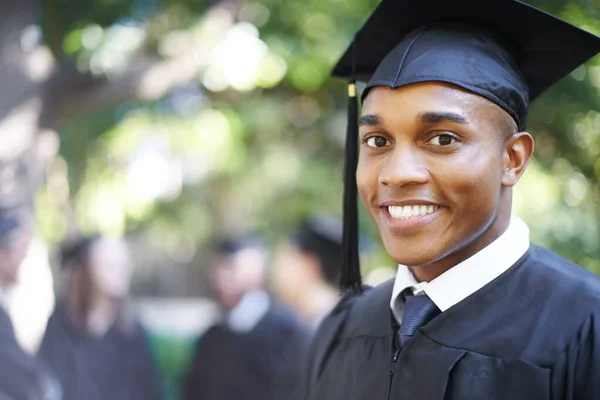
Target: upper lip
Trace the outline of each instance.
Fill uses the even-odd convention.
[[[427,205],[440,206],[440,204],[436,202],[428,200],[422,199],[408,199],[404,200],[390,200],[384,201],[379,204],[380,207],[399,206],[406,206],[423,205]]]

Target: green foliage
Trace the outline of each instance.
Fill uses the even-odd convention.
[[[59,57],[88,67],[79,70],[93,73],[91,60],[98,51],[121,51],[127,61],[148,50],[168,59],[180,44],[192,41],[200,56],[206,59],[196,78],[155,102],[148,103],[135,98],[124,99],[122,104],[105,104],[89,113],[69,119],[61,128],[62,142],[61,156],[68,166],[69,200],[77,224],[89,230],[99,229],[111,232],[135,231],[167,255],[164,238],[175,232],[186,231],[201,250],[213,236],[255,228],[276,240],[299,219],[316,212],[341,216],[343,146],[345,126],[345,84],[328,78],[331,69],[377,1],[373,0],[328,0],[240,2],[227,4],[218,14],[208,1],[176,0],[94,0],[78,2],[43,0],[45,38]],[[530,224],[534,241],[552,248],[572,260],[600,273],[600,160],[600,57],[596,57],[543,95],[532,108],[528,127],[536,138],[536,158],[516,192],[515,209]],[[600,16],[595,0],[538,0],[532,3],[596,34],[600,33]],[[232,56],[221,45],[234,28],[261,54],[251,66],[238,59],[211,67],[220,48],[226,61]],[[135,27],[141,42],[127,50],[109,43],[109,31],[128,24]],[[375,240],[375,256],[367,267],[392,262],[383,256],[376,230],[363,211],[361,215],[362,229]],[[245,81],[228,81],[227,70],[232,64],[243,74],[254,70]],[[48,188],[40,206],[47,211],[61,207],[51,201],[53,188]],[[216,24],[227,25],[226,34],[210,35]],[[204,268],[206,259],[197,253],[191,264]],[[143,178],[140,170],[153,170],[151,179]],[[51,240],[58,241],[61,230],[49,234]],[[150,157],[155,163],[141,163],[142,157]],[[172,187],[158,187],[156,183],[163,181]],[[176,103],[182,97],[186,106]]]

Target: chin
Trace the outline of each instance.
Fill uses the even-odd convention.
[[[111,288],[113,289],[106,290],[106,294],[116,300],[119,300],[125,298],[128,294],[128,288]]]
[[[403,255],[399,255],[396,257],[392,255],[392,259],[397,263],[403,265],[412,267],[416,267],[430,264],[430,263],[434,262],[434,259],[430,258],[415,256],[414,257]]]
[[[416,248],[412,247],[409,251],[402,250],[410,247],[406,245],[399,245],[395,244],[391,246],[385,245],[386,251],[391,258],[398,264],[409,266],[419,266],[431,264],[436,261],[439,257],[436,257],[436,252],[431,248]]]

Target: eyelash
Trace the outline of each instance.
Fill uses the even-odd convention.
[[[431,142],[433,139],[443,137],[450,137],[452,142],[448,144],[444,145],[438,144],[432,146],[439,147],[447,147],[457,143],[459,140],[456,135],[448,132],[443,132],[435,135],[426,141],[426,143]],[[362,144],[374,149],[382,148],[387,146],[371,146],[368,143],[370,139],[380,138],[386,141],[386,145],[389,143],[389,140],[384,137],[380,135],[370,135],[372,136],[367,136],[361,140]]]
[[[362,143],[367,146],[371,148],[376,149],[386,147],[384,146],[379,147],[375,146],[371,146],[368,144],[369,140],[373,139],[380,138],[386,141],[386,146],[389,142],[389,140],[384,137],[380,135],[370,135],[372,136],[367,136],[361,140]]]
[[[450,144],[444,145],[434,145],[437,147],[443,147],[450,146],[458,142],[458,138],[454,135],[448,132],[443,132],[437,134],[427,141],[429,142],[436,138],[445,137],[450,137],[452,141]]]

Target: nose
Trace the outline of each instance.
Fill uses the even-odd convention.
[[[389,157],[384,163],[380,172],[379,179],[380,184],[386,186],[404,186],[414,184],[422,184],[427,183],[430,177],[429,173],[426,167],[425,161],[422,156],[418,151],[410,146],[403,146],[397,145],[393,152],[389,156]]]

